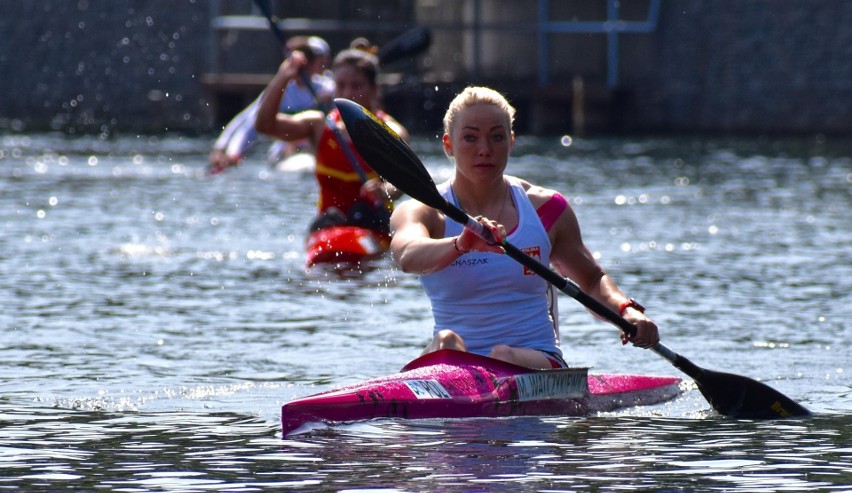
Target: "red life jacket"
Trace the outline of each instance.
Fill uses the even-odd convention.
[[[344,214],[348,213],[351,207],[360,197],[360,189],[362,184],[358,173],[351,164],[346,154],[339,146],[333,131],[326,125],[317,146],[315,176],[319,186],[318,208],[320,213],[333,206],[341,210]],[[379,177],[361,157],[351,142],[347,142],[353,153],[358,159],[359,164],[369,179]],[[336,109],[329,114],[329,118],[336,123],[340,121],[340,115]],[[379,111],[375,114],[384,121],[390,118],[387,114]]]

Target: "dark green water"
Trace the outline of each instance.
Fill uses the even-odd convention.
[[[384,421],[347,425],[281,439],[278,421],[282,402],[334,386],[395,372],[418,353],[430,336],[431,314],[416,278],[397,271],[387,258],[357,276],[303,269],[303,232],[313,211],[315,191],[311,175],[273,172],[259,157],[212,180],[203,174],[209,139],[126,138],[106,141],[38,135],[0,135],[0,445],[0,490],[220,491],[295,490],[312,491],[852,491],[852,407],[849,309],[852,304],[852,144],[847,142],[642,139],[576,140],[567,148],[554,139],[520,139],[509,172],[563,192],[575,206],[587,243],[627,293],[641,300],[661,327],[664,343],[701,365],[762,380],[813,410],[815,418],[775,422],[739,421],[718,417],[691,385],[678,399],[661,405],[579,418],[394,422]],[[620,346],[617,330],[594,320],[573,299],[560,299],[562,342],[569,362],[603,372],[679,375],[675,368],[650,352]],[[420,139],[414,145],[438,181],[450,170],[437,145]]]

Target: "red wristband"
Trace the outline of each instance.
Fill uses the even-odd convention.
[[[645,307],[640,304],[634,299],[630,298],[625,302],[620,305],[618,312],[618,316],[623,316],[624,312],[628,307],[632,307],[637,310],[643,313],[645,312]]]

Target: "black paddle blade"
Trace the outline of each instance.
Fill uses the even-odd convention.
[[[427,49],[431,43],[431,33],[429,29],[421,26],[410,29],[392,40],[380,49],[377,56],[381,65],[386,65],[402,59],[414,57],[416,55]]]
[[[467,216],[449,203],[440,195],[431,176],[415,153],[401,137],[371,112],[353,101],[337,97],[335,104],[338,110],[355,147],[368,164],[382,177],[410,196],[429,206],[442,211],[461,224],[465,224]]]
[[[675,365],[695,380],[699,390],[717,412],[728,417],[746,419],[762,419],[806,417],[811,415],[810,411],[778,391],[765,384],[743,376],[700,368],[679,354]]]

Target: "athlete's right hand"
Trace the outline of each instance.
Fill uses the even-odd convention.
[[[307,64],[307,60],[304,54],[300,51],[296,50],[296,51],[291,52],[290,56],[283,61],[279,67],[279,73],[289,79],[293,79],[297,77],[299,73]]]
[[[494,242],[488,242],[477,235],[472,231],[466,228],[463,231],[458,240],[458,248],[464,251],[489,252],[503,254],[506,250],[500,245],[505,236],[505,227],[492,220],[480,216],[476,218],[481,225],[490,232],[494,239]]]

